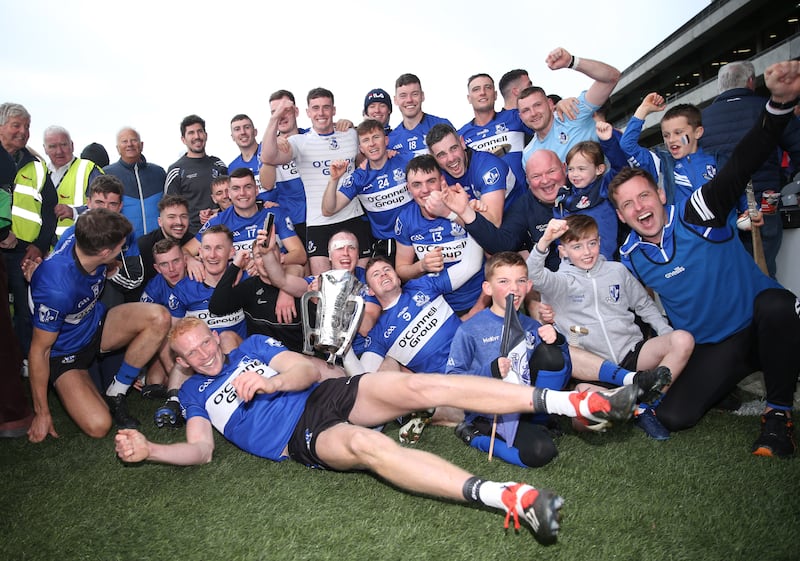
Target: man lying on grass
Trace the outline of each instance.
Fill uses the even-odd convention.
[[[400,446],[385,434],[365,427],[375,427],[412,412],[444,405],[488,413],[517,413],[544,412],[594,420],[624,421],[631,416],[639,390],[634,384],[605,392],[562,392],[519,385],[482,377],[432,374],[423,376],[396,372],[369,373],[349,378],[330,379],[319,383],[319,372],[308,358],[286,349],[281,343],[267,336],[251,336],[227,356],[220,349],[219,337],[197,318],[183,318],[171,329],[168,339],[179,363],[197,372],[183,386],[179,394],[186,416],[186,442],[169,444],[150,443],[138,430],[121,429],[116,436],[116,453],[123,462],[152,461],[180,465],[193,465],[211,462],[214,445],[212,425],[237,446],[250,453],[276,461],[290,458],[309,466],[340,471],[369,470],[402,489],[457,501],[474,502],[506,511],[506,528],[512,516],[517,530],[520,516],[531,526],[537,539],[553,542],[558,532],[562,498],[553,492],[514,482],[502,483],[482,480],[430,453]]]

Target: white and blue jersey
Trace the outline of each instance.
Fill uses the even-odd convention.
[[[552,127],[544,139],[536,135],[523,150],[522,164],[524,168],[530,155],[536,150],[545,149],[555,152],[558,156],[560,161],[565,162],[568,151],[578,142],[591,140],[598,141],[593,114],[600,107],[590,103],[585,99],[585,91],[578,96],[578,114],[574,120],[566,118],[561,122],[554,113],[552,120]]]
[[[375,363],[374,358],[367,356],[371,353],[380,358],[391,357],[414,372],[444,372],[447,362],[451,342],[461,322],[443,296],[452,290],[449,276],[445,274],[429,275],[411,280],[404,284],[401,295],[397,301],[383,311],[366,339],[362,359],[366,364]]]
[[[397,242],[407,246],[412,246],[418,259],[422,259],[425,254],[437,247],[441,247],[446,269],[460,262],[470,236],[461,225],[454,221],[439,217],[428,219],[422,215],[419,205],[414,204],[402,207],[395,226],[395,233]],[[481,295],[484,276],[482,269],[476,273],[458,289],[446,294],[447,301],[453,309],[459,312],[469,310]]]
[[[440,123],[444,123],[452,126],[451,122],[444,118],[438,117],[425,113],[419,124],[411,130],[406,129],[402,122],[389,135],[389,149],[404,155],[410,159],[416,156],[428,153],[428,148],[425,142],[425,137],[433,126]]]
[[[306,203],[306,223],[308,227],[335,224],[363,215],[363,211],[358,201],[353,201],[333,216],[327,217],[322,214],[322,200],[329,179],[331,162],[335,160],[345,160],[349,162],[347,174],[340,179],[340,186],[353,170],[358,148],[358,139],[354,128],[344,132],[336,131],[329,134],[320,134],[312,130],[304,134],[295,134],[288,139],[291,146],[296,164],[305,189]]]
[[[149,303],[154,303],[166,307],[173,316],[173,312],[179,309],[181,305],[177,298],[173,293],[173,287],[170,286],[163,275],[158,274],[149,281],[144,290],[140,298],[140,302]]]
[[[366,211],[371,225],[373,237],[382,240],[392,239],[394,235],[394,227],[400,209],[413,200],[408,192],[405,170],[410,158],[399,154],[388,159],[382,168],[376,170],[367,165],[367,169],[357,169],[339,186],[339,191],[351,200],[357,197]]]
[[[206,323],[211,330],[218,332],[232,330],[243,338],[247,337],[245,316],[242,308],[230,314],[218,316],[209,312],[209,301],[213,293],[214,288],[185,276],[172,288],[172,295],[176,301],[175,306],[168,306],[169,311],[172,316],[177,318],[188,317],[197,317]]]
[[[60,357],[77,353],[91,342],[100,326],[106,310],[99,298],[104,288],[106,277],[106,265],[101,265],[91,275],[84,270],[74,253],[75,237],[62,235],[60,247],[48,256],[35,271],[31,280],[30,292],[33,306],[32,326],[53,333],[59,334],[51,349],[50,357]]]
[[[267,379],[278,373],[268,365],[273,358],[287,349],[278,341],[270,337],[255,335],[244,341],[226,357],[226,362],[221,372],[215,376],[205,376],[196,374],[187,380],[180,389],[179,396],[186,419],[201,417],[207,420],[228,440],[241,449],[254,455],[276,461],[288,459],[283,453],[304,410],[308,397],[316,385],[302,391],[292,392],[258,393],[246,404],[236,393],[231,382],[241,374],[248,371],[254,371]]]
[[[258,230],[263,229],[265,220],[268,213],[272,213],[274,217],[275,231],[279,241],[296,235],[293,222],[281,207],[261,208],[252,217],[246,218],[236,213],[235,208],[232,206],[208,220],[194,238],[201,243],[203,234],[211,226],[222,224],[228,227],[233,235],[234,251],[245,250],[250,251],[253,243],[257,236]],[[283,253],[285,253],[282,244],[279,244]]]
[[[467,167],[463,176],[459,178],[452,177],[444,168],[442,172],[448,185],[459,183],[470,196],[475,199],[480,199],[483,194],[504,190],[504,210],[510,208],[511,204],[518,199],[523,192],[522,188],[516,181],[516,177],[507,164],[500,158],[488,152],[483,152],[467,149],[466,153],[467,161]]]
[[[520,120],[518,109],[504,110],[496,113],[493,119],[483,126],[476,125],[473,120],[461,127],[458,132],[468,147],[478,151],[494,153],[498,150],[502,150],[504,154],[502,158],[513,172],[517,183],[523,190],[527,185],[527,179],[522,162],[522,153],[526,143],[526,136],[532,136],[533,132]]]

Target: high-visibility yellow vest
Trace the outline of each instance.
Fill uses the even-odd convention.
[[[75,158],[56,189],[58,196],[58,204],[64,204],[73,207],[79,207],[85,204],[85,194],[87,190],[89,178],[92,171],[96,166],[92,161],[84,159]],[[66,229],[75,222],[71,217],[59,219],[55,232],[57,237],[60,237]]]
[[[12,215],[12,231],[18,239],[30,243],[36,240],[41,229],[42,223],[41,209],[42,205],[42,193],[47,177],[47,168],[42,162],[35,160],[24,165],[16,174],[13,198]]]

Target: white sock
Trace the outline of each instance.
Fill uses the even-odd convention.
[[[630,385],[634,383],[634,378],[636,374],[636,372],[630,372],[624,376],[623,381],[623,385]]]
[[[572,395],[579,392],[571,392],[547,390],[544,396],[545,403],[547,412],[554,414],[564,415],[575,418],[576,414],[575,408],[569,398]]]
[[[128,389],[130,388],[130,384],[124,384],[118,381],[115,376],[113,380],[109,386],[106,391],[106,395],[113,397],[117,395],[127,393]]]

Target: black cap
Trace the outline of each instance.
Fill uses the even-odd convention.
[[[102,168],[109,165],[109,157],[105,148],[100,144],[95,142],[90,144],[84,148],[80,155],[80,158],[90,160],[98,166]]]

